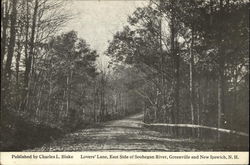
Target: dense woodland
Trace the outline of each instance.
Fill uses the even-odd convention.
[[[112,58],[112,64],[119,65],[124,65],[137,72],[139,79],[132,83],[129,89],[135,91],[144,98],[144,122],[151,123],[195,124],[248,132],[249,97],[248,93],[249,89],[249,40],[248,3],[243,1],[233,0],[192,0],[184,1],[180,0],[158,1],[151,0],[148,6],[142,8],[138,8],[128,19],[129,25],[125,26],[123,30],[116,33],[107,51],[107,55]],[[199,137],[201,133],[199,129],[192,133]],[[178,136],[179,130],[173,130]],[[220,141],[220,132],[217,137]]]
[[[128,25],[114,35],[105,53],[111,59],[108,67],[97,65],[97,59],[99,55],[96,50],[92,50],[87,42],[83,39],[78,37],[75,31],[60,34],[56,33],[72,17],[63,8],[66,2],[50,0],[1,0],[1,133],[1,148],[5,150],[17,150],[29,147],[36,143],[41,143],[64,133],[89,126],[93,126],[109,120],[117,119],[135,113],[144,112],[144,123],[192,124],[202,125],[239,131],[248,133],[249,97],[249,23],[248,2],[241,0],[170,0],[150,0],[147,6],[136,9],[133,14],[128,17]],[[202,132],[194,130],[193,137],[200,137]],[[20,144],[25,141],[33,144],[27,145]],[[171,130],[177,135],[181,132],[177,130]],[[219,132],[216,138],[220,139]]]

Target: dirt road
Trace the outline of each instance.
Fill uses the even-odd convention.
[[[97,128],[93,128],[80,130],[76,132],[68,134],[63,137],[43,146],[43,147],[30,150],[28,151],[151,151],[170,151],[197,151],[201,149],[202,145],[190,139],[176,139],[158,132],[149,129],[144,127],[142,122],[143,114],[138,114],[119,120],[117,120],[104,123],[103,127]]]

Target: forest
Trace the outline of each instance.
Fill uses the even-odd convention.
[[[85,39],[78,37],[76,30],[58,34],[59,29],[73,17],[64,10],[65,1],[43,0],[1,0],[1,142],[1,150],[8,151],[30,148],[61,136],[66,133],[90,127],[97,127],[104,122],[119,119],[132,114],[143,112],[143,122],[148,125],[159,124],[182,124],[191,125],[191,131],[186,131],[175,126],[168,131],[178,137],[189,134],[194,138],[212,137],[220,141],[226,140],[219,130],[211,137],[201,129],[195,129],[194,125],[225,129],[249,134],[249,25],[249,2],[244,0],[150,0],[146,6],[137,8],[127,19],[127,24],[121,31],[117,31],[109,42],[105,55],[110,58],[108,66],[97,65],[97,60],[101,55],[89,45]]]

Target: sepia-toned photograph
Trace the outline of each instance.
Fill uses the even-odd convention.
[[[201,152],[249,151],[249,0],[1,0],[1,103],[0,152],[7,152],[152,152]]]

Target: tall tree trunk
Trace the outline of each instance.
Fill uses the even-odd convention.
[[[195,106],[194,85],[194,56],[193,52],[194,36],[194,30],[192,26],[191,31],[191,37],[190,54],[189,69],[190,83],[189,81],[190,89],[189,93],[190,95],[190,105],[191,119],[191,123],[194,124],[195,117],[194,119]],[[192,129],[191,132],[192,135],[196,134],[195,133],[195,129]]]
[[[20,64],[21,55],[22,47],[21,41],[22,39],[21,40],[22,36],[22,32],[23,28],[21,24],[20,26],[20,30],[18,38],[17,47],[16,61],[15,63],[16,67],[15,65],[16,75],[15,74],[16,78],[16,91],[17,93],[15,97],[16,97],[16,103],[18,111],[20,110],[19,107],[20,109],[20,104],[22,101],[20,98],[20,94],[21,94],[19,90],[20,89],[19,80]]]
[[[8,7],[8,3],[6,0],[5,3],[0,3],[2,4],[1,8],[2,26],[1,43],[1,76],[3,76],[3,68],[4,70],[3,64],[4,66],[3,62],[5,57],[6,52],[7,38],[7,30],[9,19]]]
[[[161,89],[160,94],[161,98],[160,96],[160,105],[159,105],[161,109],[164,106],[165,107],[166,98],[165,97],[165,90],[164,86],[165,82],[164,80],[165,78],[164,74],[165,64],[164,66],[165,60],[163,51],[162,38],[163,38],[162,35],[162,18],[160,18],[159,27],[160,32],[159,35],[160,33],[159,42],[160,50],[161,58],[161,62],[160,60],[161,66],[160,70],[161,72],[161,80],[160,85]],[[163,111],[163,115],[164,115],[163,119],[165,122],[166,118],[165,120],[166,109],[164,109],[166,108],[162,109]],[[160,5],[162,2],[163,1],[160,1]]]
[[[4,104],[6,90],[4,89],[6,88],[5,83],[6,83],[5,80],[4,74],[5,76],[4,70],[4,66],[3,68],[5,55],[6,54],[7,38],[7,30],[9,19],[8,2],[6,0],[4,4],[2,0],[1,3],[1,22],[1,27],[2,25],[1,34],[1,81],[1,105],[0,116],[1,118],[2,111],[5,109]]]
[[[37,20],[38,6],[38,0],[36,0],[35,3],[34,11],[32,19],[31,33],[30,44],[29,43],[30,48],[28,57],[26,65],[25,75],[26,81],[26,85],[28,85],[30,73],[31,73],[32,63],[32,58],[34,58],[34,52],[35,40],[36,24]]]
[[[173,12],[172,10],[170,23],[171,47],[171,51],[174,61],[174,66],[175,74],[174,72],[175,79],[174,90],[175,112],[175,124],[178,124],[179,122],[179,88],[180,84],[179,73],[179,55],[177,52],[178,42],[176,36],[177,38],[177,33],[176,20],[174,10]],[[175,1],[171,0],[172,9],[173,10],[175,5]],[[176,134],[178,137],[178,127],[176,130]]]
[[[200,103],[201,105],[200,99],[201,95],[200,97],[200,91],[201,85],[200,87],[200,82],[198,79],[197,97],[197,124],[200,125],[200,110],[201,106]],[[200,137],[200,128],[197,129],[197,135],[199,139]]]
[[[25,60],[25,67],[24,80],[25,88],[29,87],[28,86],[29,77],[27,67],[28,69],[28,51],[29,35],[29,27],[30,29],[29,22],[29,5],[27,0],[26,3],[26,19],[25,34],[25,44],[24,48]],[[25,89],[26,91],[28,90],[26,89]]]
[[[171,51],[173,58],[176,58],[175,55],[175,35],[174,22],[173,18],[171,18],[171,22],[170,26],[171,34],[170,33],[171,37]],[[175,125],[176,123],[176,113],[174,113],[174,110],[178,111],[177,110],[176,103],[176,90],[174,90],[174,97],[175,101],[174,105],[174,109],[172,109],[171,108],[172,121]],[[175,59],[173,60],[173,64],[174,62],[173,67],[175,67]],[[175,88],[176,86],[176,79],[173,85],[174,85]],[[174,73],[175,75],[176,77],[176,72]]]
[[[14,51],[16,40],[16,30],[17,14],[17,6],[18,0],[13,0],[12,3],[12,9],[11,18],[10,35],[10,42],[9,42],[7,58],[5,68],[5,74],[7,79],[9,79],[11,76],[11,66],[14,53]]]
[[[206,95],[207,95],[206,91],[207,89],[205,84],[204,86],[204,82],[206,85],[207,82],[202,81],[203,85],[201,88],[202,89],[201,98],[202,96],[201,100],[202,99],[201,107],[200,118],[200,125],[203,125],[204,123],[203,118],[204,120],[204,114],[206,107]],[[203,133],[202,128],[200,131],[200,136],[202,139]]]
[[[221,116],[222,118],[222,113],[224,113],[224,67],[225,63],[224,50],[222,41],[223,41],[222,37],[223,39],[222,31],[219,35],[218,41],[219,45],[219,62],[219,66],[218,71],[219,69],[218,78],[218,113],[217,118],[218,116],[218,121],[217,125],[218,129],[221,128],[222,121]],[[223,21],[224,16],[223,1],[224,0],[220,0],[220,14]],[[217,140],[219,141],[221,140],[221,136],[219,131],[218,130],[217,136]],[[223,26],[221,22],[221,27],[219,28],[223,29],[222,26]]]
[[[19,41],[18,46],[19,51],[17,52],[16,61],[16,85],[18,88],[19,84],[19,66],[21,55],[21,48],[20,43]]]
[[[18,38],[17,47],[16,63],[16,85],[18,89],[19,83],[19,69],[21,56],[22,48],[22,43],[21,45],[22,39],[23,29],[23,25],[20,25],[20,29]]]
[[[218,117],[217,115],[218,119],[218,122],[217,127],[220,128],[221,128],[222,120],[222,115],[224,112],[224,54],[222,51],[220,55],[221,56],[220,59],[219,67],[218,84]],[[218,141],[220,141],[220,133],[219,131],[217,135]]]
[[[30,12],[29,9],[29,3],[27,0],[25,4],[26,6],[26,11],[25,15],[26,13],[25,29],[25,39],[24,50],[25,60],[25,64],[24,81],[24,90],[22,94],[23,100],[21,104],[20,109],[24,111],[25,110],[25,106],[27,102],[28,97],[27,93],[28,94],[29,78],[29,76],[27,72],[28,64],[28,54],[29,38],[29,27],[30,29],[29,22],[30,22],[29,19]]]
[[[175,53],[176,58],[175,56],[175,58],[176,62],[175,60],[176,68],[176,81],[175,94],[176,110],[176,123],[179,124],[179,120],[180,116],[179,117],[180,103],[180,98],[179,94],[180,90],[180,69],[179,71],[180,67],[180,58],[178,53],[176,52]],[[176,134],[178,137],[178,129],[177,127]],[[177,41],[176,44],[177,46]]]
[[[233,113],[237,111],[237,81],[238,77],[237,68],[237,64],[235,64],[234,74],[233,85],[233,108],[232,108],[230,116],[230,120],[231,130],[235,129],[234,128],[233,125],[234,127],[234,122],[233,118],[235,113]]]
[[[190,66],[189,64],[190,68],[189,66],[190,71],[189,69],[190,75],[190,103],[191,119],[191,123],[194,124],[194,104],[195,100],[193,99],[195,99],[194,94],[194,79],[193,81],[194,75],[194,62],[193,47],[194,39],[193,28],[191,34],[192,35],[191,38],[190,53],[190,64],[189,62]]]

